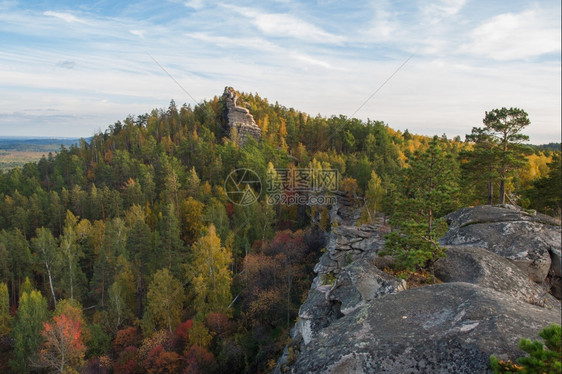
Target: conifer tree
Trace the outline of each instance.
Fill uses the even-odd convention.
[[[436,135],[430,143],[429,147],[424,153],[416,152],[410,162],[410,167],[406,169],[403,181],[403,190],[397,196],[395,212],[391,220],[393,231],[387,236],[386,253],[394,255],[401,266],[410,271],[425,267],[439,257],[444,255],[444,249],[439,245],[438,240],[446,231],[446,223],[438,217],[456,208],[457,177],[454,172],[456,168],[453,159],[441,149]]]
[[[523,110],[518,108],[504,108],[487,111],[483,120],[484,128],[473,128],[472,132],[466,139],[475,142],[475,151],[468,155],[477,174],[479,170],[490,180],[488,184],[488,198],[489,204],[491,199],[491,179],[498,177],[500,184],[499,203],[504,205],[506,192],[506,184],[515,171],[525,165],[527,161],[525,155],[530,153],[530,149],[520,143],[530,140],[528,136],[521,134],[521,130],[530,124],[527,113]]]
[[[9,297],[8,289],[6,283],[0,283],[0,338],[8,336],[12,329],[12,318],[10,314]]]

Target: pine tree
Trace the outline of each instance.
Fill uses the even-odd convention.
[[[475,151],[469,157],[473,163],[473,169],[477,174],[479,169],[484,176],[490,180],[488,186],[488,198],[489,204],[491,199],[491,180],[497,177],[500,183],[499,203],[504,205],[506,192],[506,184],[516,170],[525,165],[527,161],[525,155],[530,153],[530,148],[520,144],[524,141],[528,141],[529,137],[521,133],[522,129],[530,124],[527,113],[519,108],[504,108],[487,111],[483,120],[484,128],[473,128],[472,134],[467,136],[467,140],[475,141]]]
[[[137,307],[137,315],[140,320],[143,314],[143,302],[145,291],[145,283],[144,276],[150,272],[148,270],[150,261],[152,245],[151,237],[152,235],[150,228],[143,220],[139,219],[131,229],[127,238],[126,247],[130,257],[132,266],[136,279]]]
[[[158,232],[159,246],[162,251],[160,252],[164,254],[160,260],[161,267],[166,267],[171,270],[172,269],[177,270],[177,264],[181,262],[180,257],[184,244],[180,237],[180,230],[175,207],[173,204],[169,204],[164,207],[164,212],[160,215],[158,225]]]
[[[397,196],[395,212],[391,220],[393,231],[387,236],[386,253],[391,254],[396,257],[399,265],[410,271],[425,267],[440,257],[444,255],[444,249],[439,245],[438,240],[446,231],[446,224],[439,217],[456,208],[457,178],[454,172],[456,168],[453,159],[441,149],[436,135],[430,143],[429,147],[424,153],[416,152],[410,162],[410,167],[406,169],[403,181],[403,191]]]
[[[12,318],[10,314],[9,296],[8,289],[6,283],[0,283],[0,338],[8,336],[12,329]]]

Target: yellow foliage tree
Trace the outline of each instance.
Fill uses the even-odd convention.
[[[206,235],[203,236],[194,244],[191,263],[188,266],[188,278],[191,279],[195,296],[194,304],[197,311],[203,315],[213,312],[229,314],[228,307],[232,298],[230,289],[232,281],[232,273],[229,267],[232,261],[232,255],[229,249],[221,246],[220,238],[217,236],[215,226],[212,224],[208,227]]]

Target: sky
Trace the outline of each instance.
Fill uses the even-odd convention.
[[[394,129],[424,135],[465,136],[475,126],[481,126],[486,111],[503,107],[518,107],[528,112],[531,125],[524,130],[534,145],[561,141],[561,1],[450,0],[302,1],[291,0],[237,1],[188,0],[10,1],[0,0],[0,136],[87,137],[130,115],[137,116],[158,108],[167,108],[172,98],[178,104],[194,105],[222,94],[226,85],[239,91],[257,93],[270,101],[314,115],[330,116],[337,115],[383,121]]]

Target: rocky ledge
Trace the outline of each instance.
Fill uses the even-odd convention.
[[[299,310],[299,319],[292,331],[292,338],[275,368],[275,373],[489,373],[489,356],[493,354],[500,359],[515,359],[524,353],[517,348],[520,337],[536,338],[538,331],[551,323],[561,323],[560,301],[549,293],[549,285],[559,273],[560,226],[549,217],[530,213],[510,206],[487,206],[459,210],[447,217],[450,227],[442,242],[447,248],[448,256],[435,264],[436,275],[442,283],[410,289],[406,283],[382,271],[387,260],[377,255],[384,245],[383,235],[388,229],[381,221],[376,225],[354,226],[348,221],[335,227],[332,231],[325,251],[315,268],[316,275],[306,300]]]

